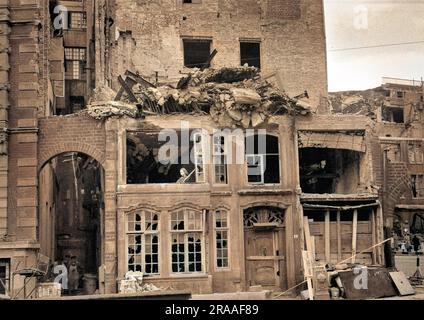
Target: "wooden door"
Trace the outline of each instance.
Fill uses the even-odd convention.
[[[262,286],[266,288],[273,289],[284,288],[286,281],[284,249],[284,228],[276,228],[263,230],[252,228],[245,228],[245,235],[246,267],[247,282],[247,286]]]

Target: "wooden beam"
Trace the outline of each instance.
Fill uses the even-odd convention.
[[[210,64],[218,52],[215,48],[212,53],[210,55],[208,59],[205,63],[201,68],[202,72],[205,69],[210,67]]]
[[[330,212],[328,209],[325,213],[325,237],[324,235],[325,241],[325,252],[326,262],[329,263],[331,262],[331,255],[330,236]]]
[[[374,246],[376,243],[376,216],[375,211],[376,210],[372,209],[370,215],[371,224],[372,234],[371,233],[372,239],[372,245]],[[377,248],[373,247],[372,252],[372,263],[375,264],[377,263]]]
[[[311,261],[314,262],[315,260],[315,252],[313,251],[313,247],[311,238],[309,224],[309,220],[307,216],[304,216],[304,222],[303,220],[304,226],[304,231],[306,246],[307,251],[309,252]]]
[[[307,210],[308,209],[312,209],[310,210],[316,209],[335,210],[341,211],[345,211],[359,209],[364,208],[375,207],[379,205],[379,203],[370,203],[372,204],[368,204],[353,206],[335,206],[321,205],[307,204],[303,204],[303,208]]]
[[[341,234],[341,218],[340,211],[337,211],[337,249],[338,261],[341,261],[342,257],[342,251]]]
[[[118,79],[119,82],[124,90],[128,95],[130,99],[131,102],[138,102],[138,99],[137,99],[132,91],[132,89],[122,77],[123,76],[119,76]]]
[[[356,210],[355,209],[353,213],[352,232],[352,263],[355,263],[356,258],[357,246],[357,229],[358,215],[358,211]]]

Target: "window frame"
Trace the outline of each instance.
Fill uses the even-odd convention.
[[[245,149],[245,162],[246,172],[245,176],[247,184],[250,186],[256,186],[260,185],[269,186],[276,186],[282,184],[282,165],[281,156],[280,135],[276,134],[269,133],[265,135],[268,136],[273,137],[277,139],[278,153],[253,154],[247,154]],[[262,169],[263,167],[263,163],[266,163],[266,158],[269,156],[278,156],[278,163],[279,173],[278,182],[271,182],[269,183],[265,182],[265,171],[261,169],[261,182],[250,182],[249,179],[249,171],[248,173],[249,168],[248,157],[255,157],[255,156],[260,158]],[[264,134],[252,134],[246,136],[245,139],[246,139],[262,135]]]
[[[202,275],[206,274],[206,265],[205,260],[206,256],[205,235],[205,214],[204,210],[194,208],[190,207],[182,207],[169,211],[169,232],[170,236],[169,239],[170,243],[169,250],[169,273],[171,276],[198,275]],[[188,237],[193,234],[198,234],[200,238],[201,250],[200,252],[201,256],[200,261],[201,271],[189,271],[189,267],[190,263],[189,258],[189,244]],[[177,272],[173,271],[173,264],[174,266],[173,257],[174,253],[172,249],[173,244],[174,236],[180,237],[180,235],[183,235],[184,241],[184,272]],[[173,230],[173,221],[180,221],[178,220],[173,220],[173,214],[177,214],[182,211],[184,211],[184,230]],[[200,229],[188,229],[189,221],[188,217],[190,211],[200,216]],[[176,242],[179,244],[181,242]]]
[[[212,185],[218,185],[223,186],[229,184],[229,178],[228,161],[229,155],[228,157],[228,152],[231,146],[228,145],[228,138],[224,135],[216,135],[218,136],[212,135],[212,167],[213,175],[212,180],[213,178]],[[217,181],[217,166],[224,168],[225,182]],[[219,165],[216,161],[218,157],[220,162]],[[223,145],[221,139],[225,139]],[[216,143],[217,138],[220,140]],[[218,148],[220,151],[218,152]]]
[[[206,38],[188,37],[182,37],[181,40],[182,41],[182,45],[183,67],[189,69],[200,68],[200,63],[198,64],[188,64],[187,62],[187,58],[186,54],[187,52],[186,47],[186,43],[199,43],[203,42],[209,44],[209,51],[208,58],[209,58],[213,51],[213,40],[214,39],[205,37]],[[206,63],[207,62],[207,58],[205,62]]]
[[[213,237],[214,245],[214,269],[218,272],[227,271],[231,269],[230,246],[231,237],[230,232],[230,211],[226,208],[219,208],[213,211],[213,229],[214,233]],[[218,232],[227,232],[227,239],[226,237],[227,244],[226,248],[227,254],[227,266],[223,267],[218,266],[218,257],[217,236]],[[226,227],[217,227],[217,212],[225,212],[226,218]]]
[[[9,292],[10,288],[11,274],[11,269],[10,271],[11,265],[10,267],[11,262],[10,259],[0,259],[0,266],[6,267],[5,268],[5,276],[4,280],[5,288],[4,288],[6,296]],[[0,286],[2,286],[1,283]]]
[[[126,248],[126,269],[128,273],[130,271],[129,266],[129,261],[130,253],[128,252],[129,246],[129,237],[139,235],[141,236],[141,264],[142,268],[141,272],[143,273],[143,276],[150,277],[159,276],[161,273],[161,243],[160,245],[161,240],[160,231],[161,221],[160,212],[152,209],[138,209],[127,213],[125,219],[125,240]],[[156,235],[158,239],[157,243],[158,249],[157,253],[158,259],[157,266],[158,264],[158,273],[146,273],[146,253],[145,249],[146,245],[146,235],[152,237]],[[141,219],[140,224],[142,225],[144,230],[137,231],[129,230],[129,217],[133,214],[141,214]],[[146,220],[146,212],[158,216],[157,224],[157,228],[155,231],[151,230],[152,231],[145,230]],[[154,265],[152,262],[150,264]]]
[[[86,12],[80,11],[69,11],[68,14],[68,29],[71,30],[85,30],[88,28],[87,21],[87,16]],[[81,15],[81,19],[80,19],[75,20],[79,22],[78,26],[72,26],[73,16],[74,15]]]
[[[246,39],[240,39],[239,42],[239,49],[240,65],[243,66],[242,49],[242,44],[257,44],[259,47],[259,58],[258,56],[259,65],[258,67],[254,66],[260,70],[262,69],[262,44],[261,40],[257,39],[259,40],[250,39],[252,40]],[[253,66],[251,65],[248,63],[249,66]]]

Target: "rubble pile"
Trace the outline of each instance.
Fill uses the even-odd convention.
[[[119,116],[126,115],[132,117],[137,117],[137,109],[146,115],[151,115],[181,113],[209,114],[216,123],[223,127],[256,127],[266,121],[271,115],[293,113],[307,115],[310,111],[308,104],[303,101],[292,99],[261,76],[257,68],[245,66],[240,67],[215,69],[196,70],[190,75],[181,79],[176,87],[170,84],[157,87],[147,87],[142,84],[136,84],[132,89],[132,94],[125,93],[119,102],[123,102],[123,110],[118,112],[120,106],[115,103],[92,103],[89,107],[89,114],[97,119],[103,119],[112,116]],[[129,104],[138,106],[130,109]]]

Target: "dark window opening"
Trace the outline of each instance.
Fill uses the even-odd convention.
[[[192,131],[189,145],[185,146],[181,137],[181,132],[178,132],[178,140],[175,145],[169,141],[159,141],[159,134],[156,132],[129,132],[127,135],[127,184],[150,184],[173,183],[183,184],[200,183],[205,183],[205,178],[203,152],[203,142],[201,134]]]
[[[8,259],[0,259],[0,294],[5,295],[7,294],[9,289],[10,271],[10,260]]]
[[[400,98],[401,99],[405,97],[405,92],[401,91],[397,91],[397,98]]]
[[[413,198],[424,198],[424,175],[412,175],[411,178],[411,189]]]
[[[319,194],[330,193],[338,193],[342,194],[357,193],[357,189],[359,182],[359,165],[360,155],[358,152],[347,150],[312,148],[301,148],[299,152],[301,187],[303,193],[315,193]]]
[[[279,141],[278,137],[267,135],[254,135],[246,138],[246,159],[248,170],[248,182],[258,184],[275,184],[280,182],[280,169],[279,146]]]
[[[71,96],[70,99],[70,107],[71,113],[75,113],[81,111],[85,106],[85,101],[84,97],[80,96]]]
[[[211,40],[199,40],[183,39],[184,53],[184,66],[190,68],[201,68],[208,62],[211,52]]]
[[[389,90],[385,90],[384,93],[386,97],[390,97],[391,95],[391,91]]]
[[[382,117],[383,121],[395,123],[404,123],[404,112],[403,108],[399,107],[383,107],[382,112]]]
[[[260,50],[260,43],[258,42],[241,42],[240,45],[241,65],[245,65],[246,64],[260,69],[261,67]]]
[[[202,3],[202,0],[183,0],[183,3],[186,4],[198,4]]]

